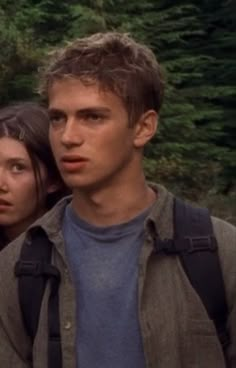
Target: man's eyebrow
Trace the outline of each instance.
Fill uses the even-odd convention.
[[[77,113],[83,113],[81,114],[92,113],[90,112],[94,113],[96,112],[99,113],[109,113],[110,111],[110,109],[105,107],[99,107],[93,106],[95,107],[90,107],[79,109],[78,108]]]
[[[77,110],[76,113],[79,114],[84,114],[93,112],[102,113],[109,113],[110,111],[110,109],[106,107],[91,106],[91,107],[82,108]],[[48,113],[51,114],[55,113],[56,114],[66,114],[66,112],[58,108],[48,108]]]
[[[55,113],[59,114],[63,114],[65,113],[61,110],[56,108],[48,108],[48,113],[50,114]]]

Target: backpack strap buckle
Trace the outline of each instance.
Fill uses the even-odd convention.
[[[210,251],[214,252],[217,248],[217,243],[216,238],[212,235],[205,236],[186,236],[182,238],[167,239],[163,239],[155,238],[155,244],[157,252],[163,252],[168,255],[173,255],[183,253],[192,253],[202,251]]]
[[[176,249],[175,243],[173,239],[165,239],[161,240],[160,238],[155,237],[155,248],[157,253],[163,252],[168,255],[175,254],[176,254],[179,252],[178,249]]]
[[[57,268],[54,266],[50,264],[41,262],[31,261],[17,261],[15,267],[15,274],[17,277],[22,276],[30,276],[37,277],[41,276],[54,277],[60,279],[60,274]]]
[[[216,239],[213,235],[210,235],[206,236],[198,236],[194,237],[188,236],[184,237],[184,242],[187,242],[185,251],[189,253],[197,252],[202,251],[216,251],[217,247],[217,244]]]

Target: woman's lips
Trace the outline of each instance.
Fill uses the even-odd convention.
[[[3,211],[8,209],[13,206],[12,205],[10,202],[9,202],[3,199],[0,199],[0,211]]]
[[[12,204],[8,201],[4,200],[6,199],[1,199],[0,197],[0,205],[2,205],[11,206]]]

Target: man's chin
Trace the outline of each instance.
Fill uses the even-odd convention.
[[[72,179],[73,178],[68,179],[68,176],[67,178],[63,178],[66,184],[73,192],[76,191],[86,191],[90,189],[88,188],[94,187],[92,188],[96,187],[96,183],[92,183],[80,180]]]

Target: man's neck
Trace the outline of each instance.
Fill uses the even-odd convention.
[[[134,186],[129,185],[125,185],[117,187],[106,188],[100,191],[88,192],[75,191],[73,197],[72,206],[75,211],[81,218],[90,223],[97,226],[109,226],[129,221],[154,203],[156,199],[156,194],[147,184],[144,179],[139,182],[136,182]]]

